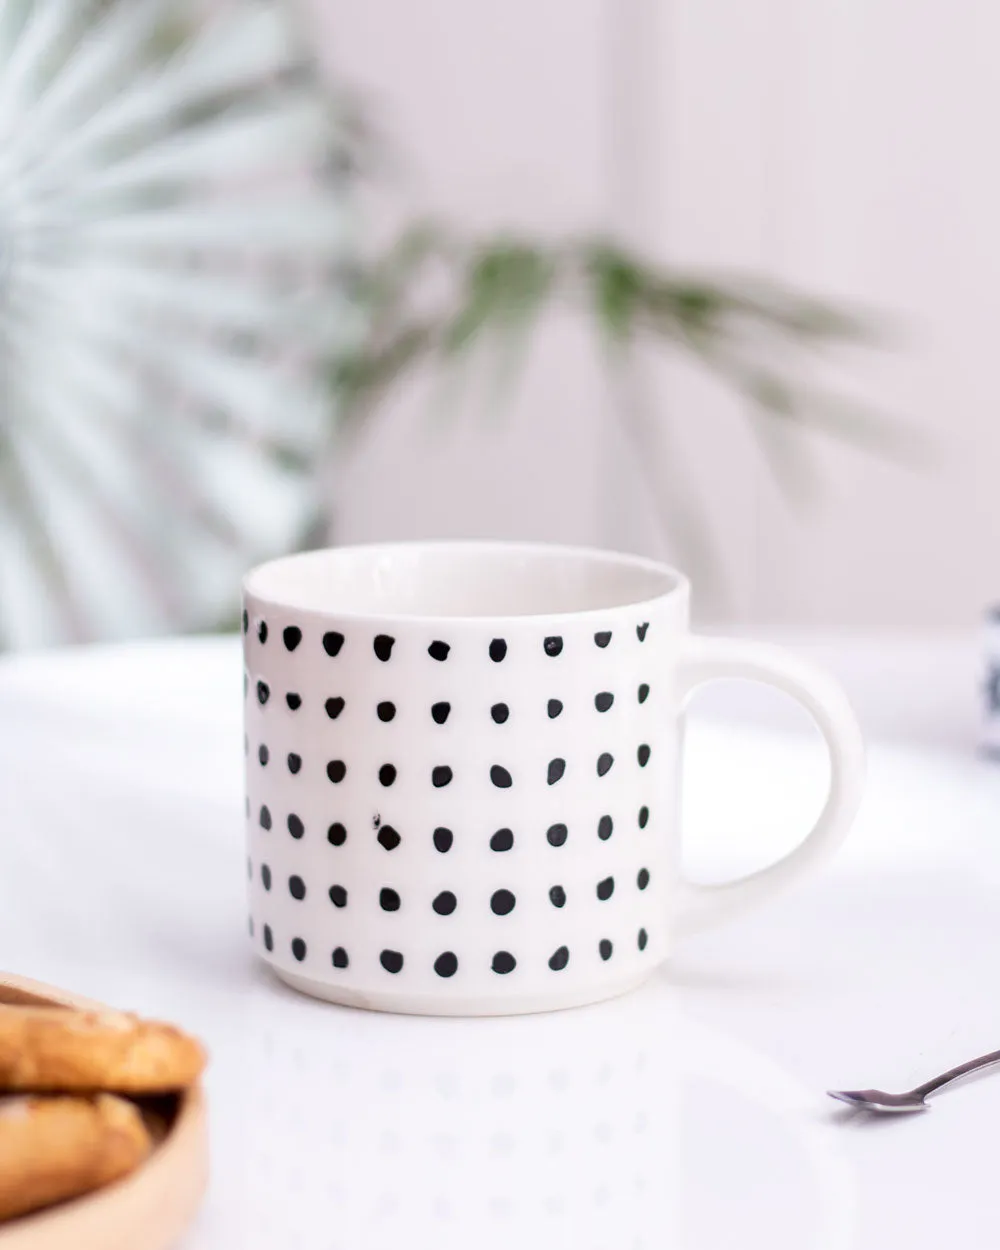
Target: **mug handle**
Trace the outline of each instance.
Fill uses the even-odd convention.
[[[861,800],[865,773],[865,755],[861,731],[846,696],[839,683],[818,668],[777,647],[761,643],[736,639],[689,636],[683,644],[678,680],[678,692],[681,709],[697,687],[714,680],[732,678],[745,679],[771,685],[796,699],[811,715],[827,743],[831,766],[829,791],[823,808],[811,831],[797,847],[774,864],[725,884],[706,886],[682,880],[678,884],[678,930],[682,933],[696,932],[720,922],[779,891],[831,854],[840,845],[851,825]]]

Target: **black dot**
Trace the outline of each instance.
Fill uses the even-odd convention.
[[[394,765],[388,763],[381,766],[378,773],[378,777],[381,784],[386,787],[392,786],[397,776],[397,771]]]
[[[558,782],[564,776],[566,765],[566,761],[561,758],[555,758],[549,762],[547,770],[547,782],[550,786]]]
[[[293,752],[288,754],[287,763],[289,771],[294,775],[300,771],[302,764],[302,760],[299,754]]]
[[[610,709],[614,701],[614,697],[612,693],[604,691],[597,694],[594,701],[596,709],[602,713]]]
[[[259,823],[262,828],[266,830],[270,830],[272,826],[272,821],[271,814],[267,806],[263,805],[260,810],[259,817]]]
[[[650,876],[648,869],[642,867],[637,876],[637,885],[640,890],[645,890],[649,884]]]
[[[347,889],[340,885],[332,885],[329,890],[329,897],[334,906],[341,908],[346,907],[348,899]]]
[[[508,851],[513,847],[514,839],[513,832],[508,828],[501,828],[494,833],[490,840],[490,846],[493,851],[500,852]]]
[[[453,773],[451,767],[446,766],[435,766],[432,770],[432,785],[436,788],[441,788],[446,786],[453,780]]]
[[[512,911],[515,905],[516,901],[514,894],[510,891],[506,889],[499,889],[492,894],[490,902],[491,910],[498,915],[507,915]]]
[[[266,864],[261,864],[261,880],[265,890],[270,891],[272,883],[272,877],[270,867]]]
[[[439,893],[435,898],[432,903],[433,910],[440,915],[450,915],[455,911],[457,904],[457,899],[454,893],[446,890]]]
[[[600,839],[605,841],[610,838],[613,831],[613,821],[611,815],[603,815],[599,820],[597,828],[597,834]]]
[[[377,840],[382,847],[388,851],[392,851],[401,844],[401,838],[397,831],[390,825],[383,825],[377,836]]]
[[[447,659],[450,649],[450,645],[440,640],[435,640],[429,645],[428,650],[429,655],[436,660],[442,662]]]
[[[325,702],[325,709],[327,714],[330,719],[337,719],[345,707],[345,700],[341,697],[330,697]]]
[[[266,766],[269,760],[269,749],[265,744],[261,744],[258,750],[258,759],[261,766]]]
[[[390,658],[395,639],[391,636],[384,634],[378,634],[373,641],[373,647],[375,654],[380,661],[387,662]]]
[[[380,955],[380,963],[385,970],[393,974],[399,973],[403,966],[403,956],[400,952],[389,949],[384,949]]]
[[[389,701],[383,701],[378,703],[376,710],[378,718],[385,723],[391,722],[394,718],[396,714],[396,708],[393,702]]]
[[[322,641],[324,649],[329,656],[334,657],[338,655],[344,643],[344,635],[337,631],[329,631],[324,633]]]
[[[648,942],[648,936],[647,932],[644,928],[640,928],[637,937],[637,944],[640,951],[644,950]]]
[[[269,698],[270,692],[268,685],[263,681],[258,681],[256,687],[257,697],[260,705],[264,706],[267,702]]]
[[[385,887],[380,890],[379,900],[382,910],[389,912],[394,912],[400,909],[401,902],[400,897],[397,891],[391,888]]]
[[[502,724],[508,720],[509,714],[509,709],[507,703],[499,702],[491,706],[491,716],[495,723]]]
[[[649,808],[645,805],[640,808],[638,815],[638,822],[640,829],[644,829],[648,823],[649,817]]]
[[[300,839],[304,834],[304,826],[303,822],[298,815],[293,813],[288,815],[287,820],[287,827],[290,834],[293,838]]]
[[[547,831],[546,836],[548,841],[552,846],[557,847],[564,845],[567,839],[568,833],[567,825],[563,823],[557,823],[550,826]]]
[[[504,639],[496,638],[491,641],[489,648],[489,654],[491,659],[495,662],[501,662],[505,657],[507,653],[507,644]]]
[[[563,709],[563,703],[559,700],[554,698],[548,700],[547,707],[548,718],[553,719],[559,716]]]
[[[265,644],[268,636],[268,627],[266,621],[262,620],[258,623],[257,630],[258,637],[261,644]]]
[[[294,937],[291,943],[291,950],[294,957],[297,961],[301,962],[306,958],[307,949],[305,941],[299,937]]]
[[[290,692],[285,695],[286,703],[290,710],[295,711],[301,706],[302,701],[301,697],[298,693]]]
[[[341,846],[346,842],[347,836],[347,832],[345,826],[339,822],[334,822],[329,827],[327,833],[327,839],[329,843],[335,846]]]
[[[565,905],[567,898],[565,890],[561,885],[555,885],[549,889],[549,897],[552,904],[557,908],[561,908]]]
[[[434,963],[434,970],[440,977],[447,978],[453,976],[457,970],[458,966],[458,961],[457,957],[453,952],[447,951],[438,956]]]
[[[337,946],[332,953],[332,962],[333,966],[342,969],[347,967],[349,963],[348,955],[345,948]]]
[[[599,945],[599,952],[601,959],[607,961],[612,956],[613,948],[611,941],[605,938],[600,940]]]
[[[641,704],[645,702],[649,694],[650,688],[648,684],[642,683],[638,688],[637,694],[638,702]]]
[[[614,891],[614,878],[609,876],[598,883],[596,890],[598,899],[602,901],[607,901],[612,895]]]
[[[650,747],[646,744],[641,744],[637,751],[637,757],[640,767],[645,767],[650,757]]]
[[[305,898],[306,892],[306,887],[305,883],[301,877],[297,875],[291,875],[288,882],[289,890],[293,898],[300,901]]]
[[[611,631],[600,631],[595,633],[594,638],[595,644],[601,648],[606,648],[611,640],[612,635]]]
[[[561,652],[563,648],[563,639],[559,636],[547,636],[544,641],[544,648],[546,655],[553,657],[558,656]]]
[[[494,954],[491,964],[492,969],[496,974],[504,975],[513,971],[516,966],[516,959],[509,951],[499,951]]]
[[[451,830],[445,827],[438,827],[434,830],[433,837],[433,843],[436,849],[441,853],[445,853],[449,851],[453,844],[453,834]]]
[[[340,760],[333,760],[327,763],[327,773],[329,780],[335,784],[341,783],[346,775],[347,767],[344,761]]]
[[[244,635],[248,632],[249,624],[248,610],[244,609],[242,615],[242,627]]]
[[[649,625],[648,621],[636,626],[636,631],[639,641],[641,642],[645,640],[646,635]]]
[[[613,764],[613,757],[609,752],[604,752],[599,757],[597,763],[597,770],[598,776],[604,776],[609,771]]]
[[[491,781],[497,788],[509,788],[512,784],[511,774],[504,768],[498,765],[492,765],[490,772]]]
[[[283,639],[286,649],[290,652],[294,651],[302,640],[302,633],[300,628],[296,626],[286,626],[283,631]]]
[[[273,937],[271,929],[269,925],[265,924],[263,930],[263,939],[265,948],[269,952],[273,950]]]
[[[569,959],[569,952],[567,946],[561,946],[553,953],[548,962],[550,969],[557,971],[563,970],[567,966]]]
[[[431,714],[434,721],[439,725],[445,723],[451,710],[451,705],[447,702],[437,702],[431,706]]]

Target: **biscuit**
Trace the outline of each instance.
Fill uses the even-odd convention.
[[[141,1020],[132,1014],[23,1006],[1,1006],[0,1011],[0,1091],[68,1092],[105,1091],[136,1094],[168,1093],[185,1087],[196,1081],[205,1063],[205,1053],[198,1042],[170,1024]]]
[[[113,1095],[101,1094],[92,1098],[77,1096],[13,1096],[0,1099],[0,1221],[91,1191],[127,1175],[147,1157],[153,1145],[137,1106]]]

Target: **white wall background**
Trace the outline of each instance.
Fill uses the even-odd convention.
[[[927,630],[971,625],[1000,587],[1000,432],[994,366],[1000,311],[1000,156],[995,139],[1000,87],[995,65],[1000,9],[990,0],[590,0],[310,0],[325,56],[343,79],[359,87],[400,159],[365,207],[380,234],[415,211],[436,211],[467,227],[511,226],[551,233],[596,226],[615,228],[651,255],[689,265],[763,271],[812,290],[890,312],[896,332],[888,349],[847,362],[853,389],[932,434],[936,451],[927,470],[903,469],[825,439],[810,439],[811,507],[791,511],[775,489],[743,408],[717,384],[679,363],[650,368],[659,461],[677,485],[707,504],[724,567],[724,594],[707,585],[701,614],[742,624]],[[545,327],[512,405],[498,414],[473,391],[450,424],[435,422],[424,386],[412,386],[385,409],[350,459],[339,509],[343,541],[403,536],[496,535],[582,541],[677,555],[677,541],[660,528],[586,331],[566,316]]]

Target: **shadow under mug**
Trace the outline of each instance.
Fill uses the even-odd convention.
[[[247,574],[243,615],[246,789],[250,929],[257,952],[287,984],[324,999],[373,1009],[434,1014],[508,1014],[568,1007],[617,995],[642,982],[667,956],[675,937],[723,919],[790,882],[835,848],[847,831],[860,799],[864,772],[861,734],[840,686],[817,669],[770,645],[689,634],[689,585],[681,573],[644,558],[597,551],[505,543],[427,543],[317,550],[268,563]],[[803,703],[825,737],[832,762],[828,797],[814,826],[794,852],[760,872],[723,886],[694,886],[679,871],[678,779],[683,708],[692,691],[707,680],[737,677],[772,684]]]

